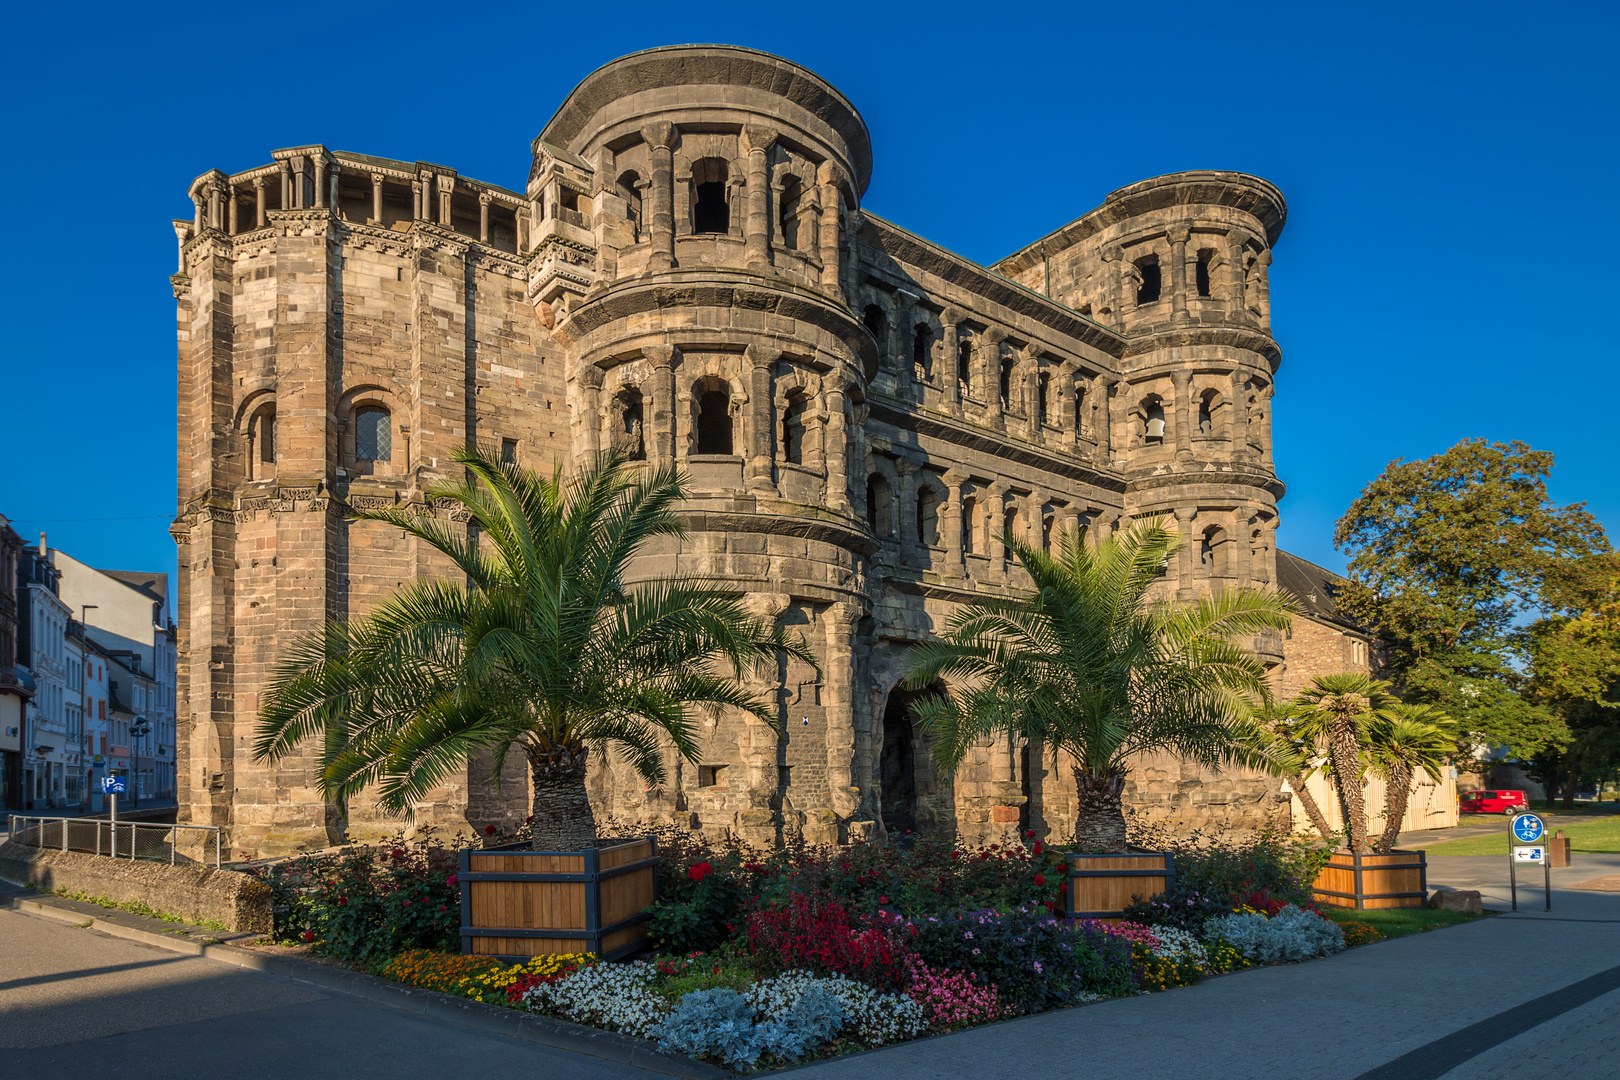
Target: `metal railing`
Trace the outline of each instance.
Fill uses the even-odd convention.
[[[89,818],[59,818],[9,815],[9,839],[33,847],[137,860],[206,865],[210,854],[214,868],[221,867],[222,840],[220,827],[160,823],[120,822]]]

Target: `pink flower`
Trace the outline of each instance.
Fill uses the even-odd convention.
[[[457,874],[451,874],[447,877],[446,882],[447,886],[452,887],[457,887],[459,879]]]

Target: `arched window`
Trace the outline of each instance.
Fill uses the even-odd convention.
[[[919,490],[917,500],[917,526],[919,543],[929,546],[937,546],[939,542],[939,523],[938,519],[940,498],[938,493],[932,486],[924,486]]]
[[[892,522],[891,489],[886,477],[880,473],[871,473],[868,478],[866,489],[867,522],[872,532],[880,536],[888,536],[893,534]]]
[[[641,234],[642,210],[642,199],[639,174],[632,170],[627,170],[619,176],[615,186],[615,192],[625,203],[627,220],[633,237],[639,239]]]
[[[1195,273],[1195,284],[1197,295],[1206,298],[1211,296],[1211,268],[1216,253],[1210,249],[1203,249],[1198,252]]]
[[[1217,407],[1218,391],[1211,389],[1203,392],[1198,401],[1197,431],[1201,436],[1210,437],[1216,435],[1215,424],[1215,414]]]
[[[1144,443],[1148,445],[1159,445],[1164,442],[1166,434],[1165,412],[1161,399],[1156,395],[1151,395],[1144,404]]]
[[[790,174],[784,179],[781,191],[779,205],[779,235],[784,246],[791,249],[798,250],[800,246],[799,238],[800,230],[799,217],[803,188],[798,177]]]
[[[1086,390],[1084,386],[1076,385],[1072,404],[1074,430],[1077,434],[1086,429]]]
[[[1053,532],[1056,522],[1056,515],[1048,514],[1042,516],[1041,533],[1041,540],[1043,549],[1048,551],[1052,549]]]
[[[643,398],[639,390],[631,386],[620,390],[615,397],[615,416],[611,433],[613,447],[623,452],[628,460],[637,461],[646,460],[644,432]]]
[[[788,398],[782,421],[782,444],[784,460],[789,464],[804,465],[805,413],[809,403],[803,394],[795,394]]]
[[[1230,553],[1225,532],[1218,526],[1212,526],[1204,530],[1200,538],[1200,560],[1205,575],[1213,577],[1225,577],[1230,575],[1229,561]]]
[[[355,413],[355,457],[358,462],[386,462],[392,460],[390,414],[384,408],[372,406],[362,408]]]
[[[271,479],[275,477],[275,464],[277,460],[276,429],[276,407],[272,402],[262,406],[254,412],[249,420],[246,432],[248,442],[247,463],[247,478],[251,480]]]
[[[931,328],[925,324],[920,324],[914,328],[913,347],[913,363],[916,377],[925,380],[932,380],[932,354],[933,334]]]
[[[1161,271],[1157,256],[1148,256],[1134,262],[1140,277],[1136,301],[1139,306],[1160,300],[1162,290],[1161,279]]]
[[[887,362],[888,333],[888,324],[887,317],[882,307],[876,304],[869,304],[864,308],[862,323],[877,343],[879,353]]]
[[[978,527],[978,501],[976,497],[970,495],[963,498],[962,507],[962,542],[964,554],[972,554],[975,550],[975,538]]]
[[[729,389],[723,380],[713,376],[706,376],[696,386],[695,453],[702,455],[731,455],[733,451],[732,422],[730,411]]]
[[[730,218],[727,197],[727,164],[722,158],[705,158],[694,163],[692,175],[692,227],[695,234],[722,234],[730,231]]]

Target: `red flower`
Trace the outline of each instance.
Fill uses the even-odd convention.
[[[886,905],[890,902],[888,896],[884,895],[879,897],[879,903],[882,905]]]
[[[306,942],[312,942],[315,937],[313,931],[307,930],[303,932],[302,939]]]
[[[1035,855],[1039,855],[1043,853],[1043,846],[1038,842],[1033,845],[1032,852]]]
[[[1030,830],[1026,832],[1026,837],[1033,839],[1036,835],[1035,830]]]
[[[403,906],[408,907],[412,905],[412,901],[407,899],[408,900],[403,901]]]
[[[532,823],[533,819],[533,814],[527,816],[524,823]]]
[[[1044,875],[1037,874],[1034,878],[1034,883],[1038,886],[1043,886],[1046,882]]]
[[[445,905],[440,905],[437,910],[442,913],[447,910]]]
[[[705,861],[692,865],[688,871],[688,877],[695,882],[699,882],[710,873],[712,872],[712,867],[709,862]]]
[[[960,852],[953,850],[950,855],[950,858],[954,860],[959,858]]]
[[[346,897],[339,897],[336,903],[340,906],[346,905]]]
[[[452,887],[457,887],[459,879],[457,874],[451,874],[447,877],[446,882],[447,886]]]
[[[395,848],[390,853],[392,858],[396,860],[402,859],[405,855],[405,852],[401,849]]]

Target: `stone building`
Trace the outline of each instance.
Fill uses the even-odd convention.
[[[1144,180],[991,267],[959,257],[863,207],[874,152],[859,111],[831,85],[793,62],[741,48],[683,45],[624,56],[585,78],[534,139],[528,182],[509,189],[439,166],[301,145],[243,172],[208,171],[190,186],[193,217],[175,221],[179,399],[180,798],[186,820],[227,826],[237,850],[276,852],[392,825],[360,798],[340,813],[313,789],[310,756],[268,768],[250,760],[253,720],[279,644],[330,619],[356,616],[405,579],[448,572],[442,558],[379,524],[347,522],[348,509],[406,505],[447,516],[422,490],[451,475],[450,450],[474,440],[544,471],[615,445],[637,460],[678,462],[692,478],[686,536],[647,550],[637,574],[675,574],[733,589],[814,646],[822,672],[788,662],[764,690],[778,702],[784,735],[744,719],[717,722],[699,764],[671,761],[671,783],[652,792],[618,765],[594,773],[591,792],[604,810],[772,841],[788,833],[823,842],[889,829],[956,830],[972,840],[1026,827],[1062,834],[1073,822],[1068,768],[1005,740],[981,747],[955,777],[938,775],[912,731],[898,677],[906,652],[966,599],[1016,593],[1026,580],[996,539],[1005,531],[1046,542],[1063,529],[1101,537],[1131,518],[1163,517],[1185,540],[1163,587],[1179,598],[1240,585],[1275,586],[1278,482],[1271,462],[1270,407],[1280,351],[1271,336],[1267,273],[1286,207],[1273,185],[1243,173],[1191,172]],[[1137,771],[1130,795],[1139,812],[1169,820],[1256,823],[1284,808],[1277,782],[1150,762]],[[521,766],[497,789],[479,761],[419,807],[419,821],[508,824],[528,813]],[[1281,637],[1253,642],[1270,665],[1285,662]]]

